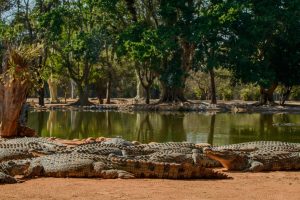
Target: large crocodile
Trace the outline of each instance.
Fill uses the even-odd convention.
[[[178,149],[162,150],[148,155],[136,156],[137,159],[142,160],[154,162],[172,162],[184,164],[184,163],[188,163],[204,167],[221,167],[221,165],[219,162],[208,157],[204,154],[198,149],[196,149],[180,148]]]
[[[191,143],[181,143],[177,142],[161,143],[148,144],[134,145],[124,145],[117,143],[95,142],[94,143],[82,144],[75,147],[66,151],[71,152],[75,152],[95,154],[109,154],[109,152],[119,155],[123,154],[125,157],[125,153],[128,156],[140,156],[149,155],[157,152],[168,151],[184,151],[187,153],[192,153],[192,149],[197,149],[201,151],[202,153],[202,148],[197,147],[195,144]]]
[[[144,149],[149,149],[164,150],[175,149],[182,148],[197,149],[201,149],[195,143],[183,142],[168,142],[164,143],[154,143],[146,144],[136,145]]]
[[[58,143],[51,142],[45,139],[41,138],[14,138],[16,139],[7,140],[0,143],[0,162],[8,160],[30,158],[35,156],[39,154],[44,155],[50,154],[54,154],[61,151],[65,151],[67,148],[66,146]]]
[[[261,171],[291,170],[300,170],[300,151],[297,150],[297,146],[295,143],[295,148],[291,147],[283,146],[282,148],[279,146],[275,147],[271,146],[267,146],[253,149],[251,151],[247,151],[250,149],[244,149],[244,148],[236,150],[232,149],[210,148],[206,148],[205,152],[207,156],[220,162],[223,166],[229,170],[248,171],[256,172]]]
[[[222,165],[219,162],[211,159],[206,156],[202,153],[202,148],[198,147],[192,143],[176,143],[172,142],[166,143],[160,143],[137,145],[123,145],[112,143],[95,142],[93,143],[83,144],[67,150],[65,153],[69,152],[84,153],[100,155],[107,155],[112,154],[129,158],[137,159],[147,161],[157,162],[188,163],[196,164],[200,166],[209,167],[218,167]]]
[[[41,176],[62,177],[89,177],[112,178],[156,178],[179,179],[214,178],[227,178],[227,175],[202,167],[189,164],[184,164],[156,162],[150,162],[138,160],[134,160],[112,156],[101,156],[92,154],[74,153],[66,153],[64,154],[58,154],[45,156],[36,158],[31,162],[26,176],[29,177]]]
[[[208,148],[214,151],[225,150],[243,151],[245,151],[249,152],[263,149],[267,149],[270,151],[284,151],[295,152],[300,151],[300,143],[292,143],[277,141],[252,141],[254,142],[249,142],[234,144],[227,145],[221,146],[210,147]]]

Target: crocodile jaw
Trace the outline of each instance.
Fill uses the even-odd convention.
[[[245,154],[241,154],[231,151],[213,151],[208,149],[208,150],[205,151],[206,155],[210,158],[219,161],[222,165],[222,166],[229,170],[244,170],[248,168],[249,166],[248,158]]]

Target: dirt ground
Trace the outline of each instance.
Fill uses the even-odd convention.
[[[123,180],[119,179],[111,180],[89,179],[75,179],[69,178],[65,179],[59,178],[41,178],[30,180],[20,184],[4,185],[0,185],[0,199],[6,200],[14,199],[47,200],[58,199],[62,200],[69,199],[83,200],[87,199],[118,200],[148,199],[153,200],[166,200],[170,199],[175,200],[200,200],[204,199],[241,200],[247,199],[256,200],[260,199],[264,200],[268,199],[277,200],[300,200],[300,172],[271,172],[269,173],[227,173],[234,179],[222,180],[169,180],[147,179],[139,179]]]

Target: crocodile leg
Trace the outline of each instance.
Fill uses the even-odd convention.
[[[0,183],[8,183],[9,184],[18,183],[18,181],[13,177],[2,172],[0,172]]]
[[[32,178],[34,177],[43,175],[44,171],[44,167],[38,162],[34,162],[36,163],[32,163],[26,172],[25,175],[26,178]]]
[[[264,164],[260,162],[256,161],[250,161],[250,167],[247,169],[243,171],[247,172],[245,171],[254,172],[258,172],[263,171],[264,167]]]
[[[117,178],[126,179],[131,179],[136,177],[132,174],[126,171],[122,170],[110,169],[112,170],[102,170],[101,173],[101,178],[108,179],[113,179]]]
[[[112,169],[108,169],[108,167],[102,162],[97,162],[93,163],[93,170],[95,174],[96,177],[100,177],[106,179],[112,179],[119,178],[126,179],[135,178],[135,176],[133,174],[123,170]]]

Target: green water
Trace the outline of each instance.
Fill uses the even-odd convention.
[[[112,112],[88,112],[68,111],[64,112],[60,111],[52,111],[48,112],[30,112],[28,125],[36,130],[41,136],[65,138],[67,139],[97,137],[113,137],[120,136],[128,140],[136,140],[145,143],[151,142],[186,141],[198,143],[199,142],[206,142],[217,145],[227,144],[259,140],[277,140],[291,142],[300,142],[300,114],[239,114],[223,113],[212,115],[200,113],[157,113],[153,112],[149,113],[143,112],[132,113]],[[297,125],[291,126],[274,126],[273,123],[294,123]]]

